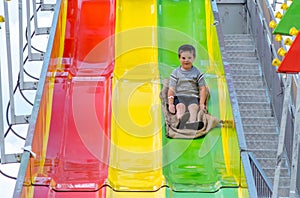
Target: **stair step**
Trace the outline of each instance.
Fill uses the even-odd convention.
[[[252,41],[252,36],[249,34],[227,34],[225,35],[224,36],[224,40],[228,40],[232,39],[236,40],[241,39],[251,39]]]
[[[247,141],[254,141],[258,140],[265,141],[269,140],[270,141],[278,141],[278,136],[280,136],[276,133],[255,133],[247,132],[249,133],[245,133],[245,134]],[[277,152],[276,150],[275,154],[276,156],[276,152]]]
[[[264,169],[269,168],[269,169],[273,168],[275,172],[276,162],[276,158],[257,158],[257,160],[261,166],[263,170]],[[284,158],[283,161],[284,163],[286,160],[286,158]],[[283,177],[285,176],[280,176]],[[273,177],[268,177],[271,178]],[[288,175],[287,177],[289,177]]]
[[[276,158],[277,150],[271,149],[268,150],[264,149],[249,149],[254,155],[257,159],[262,158],[266,158],[271,157]],[[272,167],[270,168],[274,168],[276,167]]]
[[[263,169],[267,167],[270,168],[275,168],[276,163],[276,159],[274,158],[257,158],[257,160]]]
[[[277,129],[275,125],[257,125],[249,124],[245,124],[243,125],[244,133],[263,133],[261,132],[268,133],[276,133],[277,131]]]
[[[279,184],[279,185],[281,188],[286,187],[284,188],[289,188],[290,184],[290,177],[280,177]],[[273,184],[274,177],[270,177],[269,179],[272,184]]]
[[[256,63],[249,63],[233,62],[228,63],[230,64],[230,68],[232,69],[236,69],[243,70],[248,69],[252,70],[253,69],[257,70],[258,68],[258,64]],[[248,73],[242,73],[238,74],[239,77],[241,75],[248,76],[250,75]]]
[[[260,150],[264,149],[268,150],[272,149],[270,150],[277,150],[278,145],[278,141],[254,141],[246,140],[246,142],[248,149],[253,150]]]
[[[270,104],[266,102],[259,102],[261,103],[255,102],[238,102],[240,110],[251,109],[260,109],[262,110],[267,109],[267,110],[271,109]]]
[[[245,81],[234,81],[234,86],[236,90],[241,89],[263,89],[265,86],[262,81],[253,81],[249,82]]]
[[[232,78],[234,82],[244,81],[248,82],[246,81],[252,81],[250,82],[257,81],[262,81],[262,77],[259,75],[232,75]],[[240,66],[243,67],[245,66]],[[255,67],[257,67],[256,65]]]
[[[240,110],[240,113],[241,117],[247,117],[249,115],[255,115],[255,117],[272,117],[272,110],[270,109],[266,110],[252,109],[246,109],[244,110]]]
[[[274,166],[272,166],[265,169],[275,169],[272,171],[275,171],[276,164],[277,152],[277,148],[275,149],[265,149],[254,148],[250,149],[247,149],[252,152],[256,159],[274,159]],[[287,160],[286,156],[287,155],[283,154],[281,169],[288,169]]]
[[[260,75],[260,71],[257,69],[237,69],[233,67],[230,68],[231,75],[242,75],[240,74],[247,75]],[[233,63],[236,64],[240,64],[238,63]]]
[[[289,198],[290,197],[289,192],[290,189],[289,186],[281,187],[280,185],[278,189],[278,194],[280,198]]]
[[[225,45],[225,46],[228,45],[238,45],[236,46],[241,45],[253,45],[254,47],[253,39],[247,38],[241,38],[237,39],[224,39]]]
[[[232,56],[227,56],[227,58],[228,62],[233,63],[241,63],[239,62],[248,63],[254,63],[258,64],[259,63],[257,58],[255,57],[246,57],[242,56],[239,54]]]
[[[250,116],[248,117],[242,117],[242,123],[245,124],[253,124],[266,125],[270,125],[274,124],[275,126],[275,118],[273,117],[251,117],[250,118],[251,114],[247,116]]]
[[[259,97],[261,96],[237,96],[237,100],[240,102],[267,102],[267,98],[263,96]],[[266,110],[262,111],[257,112],[257,115],[272,115],[271,113],[269,114],[269,112],[265,112],[268,114],[265,114],[264,111],[266,111]]]
[[[248,50],[255,50],[255,49],[254,45],[236,45],[230,44],[232,45],[225,45],[226,50],[241,50],[243,51]]]
[[[275,173],[275,168],[265,168],[264,171],[267,176],[267,177],[272,178],[274,177]],[[288,168],[282,166],[281,168],[280,175],[282,177],[289,177],[289,173],[290,175]]]
[[[228,57],[233,56],[239,55],[243,57],[251,57],[256,56],[256,51],[254,50],[237,50],[231,49],[233,50],[227,50],[226,52],[228,56]]]
[[[256,89],[252,90],[246,89],[238,89],[240,90],[236,90],[236,95],[239,96],[266,96],[266,90],[264,89]]]

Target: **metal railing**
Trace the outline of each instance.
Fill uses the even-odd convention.
[[[33,139],[36,122],[38,115],[38,114],[40,107],[40,103],[43,93],[49,64],[50,60],[51,50],[53,47],[55,35],[56,30],[60,11],[60,9],[62,2],[61,0],[57,0],[56,4],[54,9],[55,9],[54,15],[52,21],[52,25],[50,31],[50,35],[48,40],[47,47],[42,67],[41,74],[39,81],[39,83],[37,88],[35,100],[31,116],[32,118],[31,122],[29,124],[26,140],[24,148],[25,148],[22,157],[20,166],[16,183],[14,190],[13,197],[16,198],[21,197],[22,193],[23,186],[25,179],[27,168],[29,165],[29,161],[30,157],[35,154],[31,151],[31,147]]]
[[[1,118],[0,130],[1,164],[20,162],[21,153],[11,154],[7,154],[5,150],[5,137],[11,132],[19,138],[26,139],[13,130],[13,125],[23,124],[25,125],[29,123],[30,115],[31,112],[27,113],[17,114],[18,101],[19,103],[21,99],[15,96],[20,93],[21,97],[27,102],[31,109],[32,105],[33,105],[23,92],[24,90],[35,92],[39,79],[30,74],[26,71],[25,67],[29,68],[33,65],[37,65],[36,61],[40,61],[40,65],[41,67],[44,54],[45,53],[37,49],[32,45],[32,41],[36,36],[41,34],[41,29],[50,29],[46,27],[44,28],[38,27],[36,22],[38,19],[37,13],[43,6],[43,2],[41,2],[37,9],[36,6],[37,2],[26,0],[26,2],[19,0],[18,2],[14,2],[3,0],[3,5],[5,25],[5,42],[1,47],[7,48],[2,51],[6,52],[0,56],[0,60],[2,59],[5,64],[2,64],[8,72],[0,73],[0,79],[3,77],[8,79],[8,93],[4,92],[0,84],[1,105],[2,107],[2,98],[4,97],[8,98],[8,103],[6,109],[6,114],[0,107]],[[13,26],[10,16],[14,16],[10,13],[14,13],[18,19],[17,21],[18,29]],[[16,4],[18,7],[18,13],[11,9]],[[3,123],[5,118],[9,129],[6,130],[6,125]],[[34,25],[34,29],[30,29],[32,25]],[[49,9],[43,11],[51,11],[50,7]],[[26,17],[24,19],[24,12],[26,13]],[[29,78],[26,80],[25,75]],[[15,55],[17,50],[17,57]],[[36,59],[33,57],[39,57]]]
[[[286,48],[282,41],[280,42],[275,41],[275,35],[272,35],[272,30],[268,25],[272,20],[276,21],[273,11],[268,1],[250,0],[252,1],[247,1],[247,5],[249,12],[249,16],[252,22],[251,31],[254,35],[259,57],[261,61],[263,73],[268,89],[268,93],[271,99],[270,103],[275,114],[274,115],[280,127],[279,140],[277,154],[277,161],[274,179],[273,190],[273,197],[277,197],[278,193],[279,181],[281,166],[283,155],[287,154],[290,169],[295,172],[291,174],[291,183],[290,196],[293,196],[297,193],[295,187],[299,188],[300,184],[300,179],[299,181],[300,173],[296,170],[300,168],[298,161],[299,150],[295,134],[295,129],[294,128],[297,123],[296,120],[300,118],[296,116],[297,112],[296,103],[297,95],[299,76],[290,74],[281,74],[276,72],[277,68],[272,66],[271,63],[274,58],[283,59],[277,56],[277,52],[280,47],[286,50]]]
[[[272,186],[268,179],[267,181],[266,179],[267,177],[259,163],[254,156],[252,152],[249,152],[248,154],[251,167],[253,174],[254,179],[258,197],[265,197],[263,198],[271,197],[272,195]]]
[[[245,169],[244,170],[245,175],[249,194],[251,198],[256,198],[258,197],[256,184],[255,183],[255,178],[254,180],[252,169],[247,150],[246,141],[241,118],[240,114],[239,107],[237,100],[236,92],[233,84],[233,80],[230,73],[230,66],[227,60],[227,57],[225,49],[225,45],[221,25],[217,25],[216,27],[217,29],[223,62],[225,72],[226,76],[226,81],[227,81],[230,98],[232,109],[234,109],[233,113],[236,131],[237,133],[239,143],[241,159],[242,164],[240,164],[241,168]],[[215,1],[212,1],[212,6],[214,14],[214,17],[216,21],[220,21],[220,19],[216,3]]]
[[[275,41],[275,37],[272,35],[272,31],[268,25],[271,20],[275,20],[273,11],[268,1],[249,0],[251,1],[246,1],[248,31],[253,34],[256,42],[257,51],[262,67],[262,75],[263,75],[268,88],[268,94],[271,101],[270,102],[275,113],[275,119],[281,118],[283,99],[283,79],[285,76],[276,72],[276,68],[271,65],[273,59],[276,58],[280,59],[277,54],[277,50],[281,47],[285,48],[283,41],[279,42]],[[235,111],[235,122],[237,125],[237,132],[241,151],[241,155],[247,180],[248,188],[253,182],[256,189],[249,188],[250,197],[272,197],[272,185],[252,153],[247,153],[247,147],[245,143],[245,137],[238,111]],[[232,80],[226,71],[226,64],[224,64],[225,71],[227,75],[227,82],[229,85],[229,90],[233,109],[238,110],[239,108],[236,102],[234,87],[233,90],[230,85]],[[226,53],[225,55],[224,62],[226,62]],[[222,45],[222,38],[221,40],[220,45]]]

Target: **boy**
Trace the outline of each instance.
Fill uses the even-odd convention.
[[[196,56],[196,52],[195,48],[191,45],[186,44],[179,47],[178,52],[179,62],[180,60],[180,66],[172,71],[169,82],[168,97],[169,111],[174,114],[176,113],[177,118],[180,120],[180,125],[184,124],[188,121],[191,123],[196,122],[197,116],[199,109],[205,110],[206,88],[204,78],[204,74],[197,68],[192,65],[194,61]],[[185,114],[186,110],[188,110],[189,114]]]

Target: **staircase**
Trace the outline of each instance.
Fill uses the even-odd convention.
[[[256,54],[255,42],[250,34],[229,34],[224,36],[227,59],[230,65],[230,72],[234,83],[234,87],[236,91],[237,99],[239,107],[248,150],[252,152],[260,164],[267,176],[272,185],[275,171],[278,140],[279,135],[278,130],[277,123],[273,115],[273,111],[268,96],[266,85],[261,72],[259,60]],[[289,185],[290,179],[287,158],[284,158],[280,175],[279,190],[278,192],[280,197],[289,197]]]

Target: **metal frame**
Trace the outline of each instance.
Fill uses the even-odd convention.
[[[273,36],[268,26],[268,21],[263,15],[262,3],[266,3],[267,8],[272,19],[275,20],[274,14],[272,9],[267,0],[263,1],[252,0],[252,1],[256,7],[257,12],[261,14],[258,15],[262,24],[263,30],[271,52],[273,57],[279,58],[275,51],[277,51],[272,38]],[[248,161],[244,155],[244,152],[247,152],[247,148],[244,144],[244,136],[243,132],[240,128],[239,115],[235,111],[235,121],[238,125],[237,126],[237,132],[241,149],[241,155],[244,156],[244,161]],[[294,151],[296,151],[292,153],[296,155],[293,158],[294,164],[295,162],[294,169],[292,175],[294,175],[295,179],[291,178],[291,185],[296,186],[297,168],[298,156],[297,152],[299,148],[300,138],[300,134],[293,139],[298,139],[294,141]],[[283,152],[284,144],[284,135],[281,135],[279,140],[280,144],[278,146],[278,150],[279,150],[277,158],[277,163],[279,163],[279,167],[276,171],[276,177],[278,177],[278,181],[279,183],[280,170],[281,156]],[[298,123],[295,129],[295,133],[296,131],[300,132],[300,128],[299,117],[300,115],[296,115],[296,119],[298,119]],[[269,186],[270,193],[267,194],[271,195],[272,193],[272,185]],[[282,41],[280,42],[282,48],[286,49]],[[285,75],[277,74],[284,80]],[[236,108],[234,103],[232,106],[237,112],[238,105]],[[232,79],[227,77],[228,86],[230,85],[229,81]],[[276,188],[278,192],[278,184],[275,184],[274,189]],[[291,187],[291,193],[295,193],[292,186]],[[230,95],[232,95],[231,87],[229,86]],[[227,75],[226,64],[224,64],[225,71]],[[275,7],[278,2],[277,1],[273,3]],[[290,81],[286,83],[289,84],[289,88],[291,85]],[[300,111],[300,106],[296,111],[296,112]],[[251,195],[250,193],[250,197],[256,196],[258,195]],[[276,197],[276,191],[273,195]],[[232,102],[235,103],[235,101],[233,98]],[[285,126],[283,122],[282,128]],[[248,177],[247,178],[247,182],[249,182]],[[291,98],[288,95],[287,98]],[[288,107],[286,104],[286,110]],[[256,188],[260,188],[257,185]],[[300,100],[296,99],[300,102]],[[264,177],[266,176],[261,175]],[[299,94],[300,96],[300,91]]]
[[[297,188],[296,183],[297,185],[297,179],[298,163],[299,153],[300,133],[300,87],[298,83],[297,88],[297,96],[296,100],[295,117],[295,121],[293,141],[292,157],[291,170],[290,190],[290,197],[292,198],[297,197]],[[299,79],[295,82],[298,82],[299,84]],[[287,108],[289,107],[285,107],[283,108]]]
[[[0,143],[1,147],[0,149],[1,157],[0,155],[1,159],[1,163],[5,163],[6,159],[5,161],[5,146],[4,133],[3,116],[3,106],[2,93],[0,93]],[[0,60],[0,90],[2,90],[2,80],[1,76],[2,78],[1,71],[1,58]]]
[[[38,112],[40,107],[40,100],[41,100],[45,82],[46,80],[47,72],[50,60],[51,52],[51,50],[53,46],[55,34],[55,30],[56,30],[59,13],[62,2],[61,0],[57,0],[57,2],[55,6],[55,12],[53,17],[52,24],[49,37],[46,51],[41,73],[41,75],[37,89],[35,100],[29,125],[25,144],[24,148],[28,148],[29,149],[24,149],[24,153],[23,153],[19,170],[15,187],[14,189],[13,198],[17,198],[21,197],[22,194],[23,184],[25,180],[26,171],[29,164],[30,157],[33,155],[32,151],[30,150],[32,143],[34,132],[36,125],[36,121],[38,116]]]
[[[32,47],[31,43],[32,35],[34,34],[36,35],[49,34],[50,30],[50,27],[38,27],[38,20],[36,2],[32,0],[33,17],[34,25],[34,30],[32,33],[31,28],[31,19],[30,4],[30,0],[26,0],[26,5],[27,27],[27,40],[28,60],[31,61],[43,61],[44,57],[44,53],[33,53],[32,51]],[[23,57],[22,60],[20,57],[20,89],[23,90],[36,90],[37,86],[37,82],[24,82],[24,80]],[[44,4],[44,1],[41,1],[41,6],[40,4],[41,11],[53,11],[54,9],[55,4]],[[19,17],[20,15],[19,21],[22,21],[22,3],[23,2],[19,3]],[[22,48],[23,50],[23,46],[20,45],[20,54],[22,54],[23,53]],[[21,23],[19,28],[23,33],[23,29]],[[23,37],[20,34],[20,40],[21,42]],[[21,1],[23,0],[18,0]]]
[[[31,33],[31,22],[30,17],[31,19],[30,6],[30,0],[26,0],[26,7],[27,25],[27,41],[28,47],[27,45],[28,55],[29,61],[33,61],[34,60],[38,61],[42,61],[43,59],[44,54],[40,53],[33,53],[32,50]],[[35,25],[37,28],[37,22],[36,7],[34,1],[33,3],[34,7],[33,5],[34,19]],[[34,30],[37,31],[39,30]]]
[[[15,109],[14,96],[13,89],[14,91],[13,83],[12,64],[11,44],[10,39],[10,31],[9,27],[10,23],[8,9],[8,5],[9,1],[3,0],[4,6],[4,17],[6,21],[5,23],[6,35],[6,40],[7,56],[8,78],[9,92],[10,106],[11,122],[13,123],[17,123],[17,119],[15,115]]]
[[[272,198],[277,198],[278,196],[279,183],[281,167],[282,163],[282,159],[284,150],[284,143],[285,135],[286,123],[287,119],[288,105],[290,103],[291,93],[290,95],[291,87],[291,76],[289,75],[288,74],[285,83],[284,82],[285,87],[284,98],[282,115],[280,129],[279,140],[277,152],[277,157],[275,171],[273,186],[273,191]]]
[[[277,0],[273,0],[272,4],[271,4],[274,11],[276,8],[277,3],[278,4],[282,4],[282,2],[281,0],[281,2]],[[287,3],[287,0],[284,0],[283,2],[286,3]]]
[[[30,1],[28,0],[26,0],[26,13],[27,19],[26,17],[27,35],[26,33],[27,40],[28,60],[31,61],[42,61],[44,55],[41,53],[32,53],[31,38],[32,38],[31,31],[31,23],[30,17],[31,19],[30,12]],[[23,90],[35,90],[37,85],[37,83],[35,82],[25,82],[24,79],[24,75],[23,58],[21,59],[20,57],[20,72],[19,77],[20,89]],[[21,34],[20,35],[20,42],[22,45],[20,44],[20,54],[23,54],[23,38]],[[23,28],[21,27],[23,22],[22,19],[22,15],[20,14],[18,15],[21,15],[19,21],[22,21],[22,23],[19,23],[20,27],[18,28],[22,31],[19,32],[23,32]],[[23,7],[22,9],[22,4],[20,5],[19,3],[19,13],[22,13]],[[33,9],[35,12],[35,4],[32,0],[33,4]],[[36,22],[37,18],[37,15],[34,15],[34,19]],[[21,1],[23,0],[18,0]]]
[[[268,42],[269,42],[272,54],[275,58],[279,58],[276,52],[277,50],[275,48],[274,43],[270,42],[272,41],[272,34],[269,28],[268,23],[263,15],[260,15],[264,13],[262,8],[261,3],[260,1],[255,1],[255,5],[256,4],[259,11],[261,20],[263,24],[264,31],[266,31],[266,34]],[[272,9],[269,3],[265,0],[266,3],[268,7],[269,12],[273,20],[275,20],[275,17]],[[281,47],[283,47],[286,51],[286,48],[283,41],[281,41]]]
[[[35,33],[36,35],[45,34],[49,34],[50,30],[50,27],[38,27],[37,12],[36,4],[33,0],[32,2],[33,11],[34,17],[34,25]],[[41,11],[54,11],[54,6],[56,5],[52,4],[44,4],[44,1],[41,1]]]
[[[15,114],[15,110],[13,92],[13,86],[12,69],[11,64],[12,66],[11,51],[10,35],[9,28],[9,22],[8,7],[7,5],[8,1],[3,0],[4,6],[4,17],[6,20],[5,24],[6,32],[6,40],[7,54],[8,70],[8,74],[9,94],[10,104],[11,122],[17,122],[18,118]],[[1,62],[0,64],[0,91],[1,89],[0,98],[0,107],[1,111],[0,120],[0,138],[1,160],[1,164],[6,163],[11,163],[20,162],[20,160],[21,154],[6,154],[5,149],[5,140],[4,127],[3,120],[4,122],[3,115],[4,115],[3,110],[2,89],[2,81],[1,66]]]
[[[34,31],[32,34],[31,27],[30,4],[30,0],[26,0],[26,25],[28,29],[27,34],[28,41],[27,46],[28,54],[24,62],[24,48],[23,33],[24,29],[23,24],[24,23],[23,18],[24,4],[22,0],[18,0],[18,5],[19,35],[18,39],[19,51],[19,56],[18,58],[19,62],[19,66],[18,85],[21,90],[37,90],[38,81],[34,81],[30,82],[24,80],[24,66],[28,60],[31,61],[43,61],[44,57],[44,53],[32,53],[31,38],[32,40],[33,35],[44,34],[49,34],[51,27],[39,28],[37,24],[37,17],[36,2],[32,0],[33,13],[34,25]],[[4,8],[5,28],[6,48],[7,50],[6,54],[8,74],[9,105],[10,125],[24,124],[28,124],[31,115],[16,115],[15,106],[14,87],[13,80],[12,59],[12,55],[10,29],[10,24],[8,4],[11,1],[3,0]],[[0,70],[0,91],[1,89],[0,98],[0,114],[0,138],[1,164],[12,163],[20,163],[22,155],[21,153],[10,154],[6,154],[5,149],[5,140],[4,121],[4,117],[2,95],[1,79],[2,75]],[[42,11],[53,11],[55,4],[44,4],[44,1],[41,2]]]
[[[12,52],[10,40],[11,40],[10,35],[10,31],[9,27],[10,23],[7,3],[8,5],[9,1],[3,0],[4,4],[4,17],[6,20],[5,26],[6,30],[6,40],[8,71],[8,77],[10,105],[10,118],[11,124],[25,124],[29,121],[30,115],[16,115],[15,110],[14,91],[13,83],[12,60]],[[49,33],[50,27],[42,28],[37,27],[37,16],[36,5],[34,1],[32,1],[34,25],[34,31],[32,34],[31,24],[30,0],[26,0],[26,15],[27,37],[27,41],[28,61],[43,61],[44,57],[44,53],[32,53],[32,38],[33,34],[38,35],[37,33],[41,34],[45,34]],[[19,20],[19,71],[20,69],[18,82],[21,90],[36,90],[38,82],[37,81],[29,82],[24,82],[24,66],[26,62],[24,62],[24,54],[23,50],[24,46],[23,36],[22,34],[24,30],[23,25],[23,4],[22,0],[19,0],[18,4],[19,8],[18,16]],[[53,4],[47,4],[46,8],[49,8],[43,10],[53,10]]]
[[[280,126],[279,137],[279,141],[277,151],[277,157],[275,171],[272,198],[278,198],[279,183],[282,160],[285,149],[285,137],[287,133],[287,128],[288,110],[290,109],[291,99],[291,91],[292,79],[297,83],[297,79],[292,78],[293,74],[278,74],[280,78],[284,85],[284,97],[282,107],[281,119]],[[299,164],[298,164],[300,136],[300,106],[299,104],[300,100],[300,96],[299,81],[296,89],[298,90],[296,102],[296,109],[294,112],[295,118],[294,125],[295,123],[293,138],[292,155],[291,164],[290,193],[290,197],[294,197],[298,196],[296,182],[297,184],[297,171]],[[261,19],[263,23],[264,29],[266,33],[273,57],[278,58],[274,44],[272,42],[272,36],[270,29],[267,24],[269,22],[261,15]],[[273,12],[277,3],[281,4],[282,2],[287,3],[286,0],[280,2],[276,0],[273,0],[272,8],[266,0],[265,2],[271,16],[271,20],[276,20]],[[261,1],[255,1],[260,12],[262,13]],[[282,40],[279,45],[286,50],[286,48]],[[281,118],[277,117],[278,121]],[[288,146],[291,147],[291,145]]]
[[[48,4],[44,3],[44,0],[40,0],[41,8],[42,11],[54,11],[55,9],[55,4]],[[51,29],[50,27],[49,31]]]

